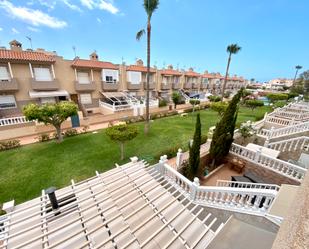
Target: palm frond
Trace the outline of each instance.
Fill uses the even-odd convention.
[[[239,47],[238,44],[230,44],[227,48],[227,52],[231,54],[237,54],[241,49],[240,45]]]
[[[138,40],[138,42],[145,33],[145,29],[141,29],[143,30],[138,31],[136,35],[136,40]]]
[[[152,15],[158,7],[159,5],[159,0],[144,0],[144,4],[143,5],[145,10],[147,14],[149,19],[153,16]]]
[[[302,66],[298,65],[294,68],[296,68],[298,70],[302,69]]]

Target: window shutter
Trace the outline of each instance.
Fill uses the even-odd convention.
[[[13,108],[17,107],[16,106],[16,103],[14,95],[0,95],[0,109]]]
[[[129,71],[128,70],[127,74],[129,82],[131,82],[131,84],[140,84],[141,80],[141,72]]]
[[[113,82],[118,82],[119,80],[119,71],[117,70],[107,69],[103,69],[102,72],[102,77],[103,81],[107,81],[107,78],[108,76],[108,79],[112,79],[111,81]],[[108,81],[109,82],[110,82],[110,80]]]
[[[80,94],[80,100],[82,104],[92,104],[92,101],[91,94]]]
[[[37,81],[52,81],[52,80],[51,74],[49,68],[45,68],[41,67],[43,68],[34,68],[34,72],[35,78]]]
[[[78,72],[77,74],[78,78],[78,82],[81,84],[90,84],[89,75],[87,72]]]
[[[1,66],[0,69],[0,80],[9,80],[10,78],[7,68],[8,67]]]

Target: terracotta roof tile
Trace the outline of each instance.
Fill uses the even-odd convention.
[[[135,65],[129,65],[131,66],[127,66],[126,70],[129,71],[134,71],[143,72],[147,72],[147,67],[143,66]],[[153,68],[150,68],[150,72],[154,73],[157,71]]]
[[[194,77],[198,77],[201,75],[199,73],[192,71],[186,71],[185,74],[187,76]]]
[[[163,69],[165,70],[160,70],[160,73],[164,75],[176,75],[181,76],[182,74],[181,72],[176,70],[170,69]]]
[[[76,67],[91,68],[96,68],[103,69],[101,68],[109,69],[113,69],[118,70],[119,68],[118,66],[110,62],[106,62],[93,60],[75,59],[74,59],[72,63],[72,67]]]
[[[48,55],[42,52],[32,51],[19,51],[5,50],[1,50],[0,48],[0,60],[17,61],[31,61],[50,62],[55,62],[55,56],[51,55]]]

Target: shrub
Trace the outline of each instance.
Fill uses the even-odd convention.
[[[178,146],[174,146],[161,151],[155,156],[155,159],[158,160],[160,159],[160,156],[165,155],[167,155],[167,158],[171,158],[176,157],[178,150],[178,149],[182,147],[182,145],[176,145]]]
[[[78,132],[76,129],[72,128],[73,129],[69,129],[64,132],[64,136],[66,137],[70,137],[75,136],[79,133]]]
[[[208,135],[202,135],[201,138],[201,145],[207,142],[208,137],[206,136]]]
[[[187,113],[193,112],[193,108],[189,108],[187,109],[186,109],[182,112]]]
[[[42,133],[44,134],[40,134],[37,138],[39,142],[43,142],[51,140],[51,138],[49,134],[47,133]]]
[[[190,99],[190,101],[189,101],[191,105],[199,105],[200,104],[200,100],[196,99]]]
[[[258,121],[263,119],[264,118],[264,114],[262,113],[257,113],[255,116],[255,121]]]
[[[264,106],[264,102],[261,100],[246,100],[245,105],[253,110],[258,107]]]
[[[83,133],[87,133],[88,132],[90,127],[88,125],[84,125],[86,126],[83,126],[82,131]]]
[[[217,112],[219,116],[223,116],[224,112],[226,111],[228,104],[225,102],[215,102],[213,103],[212,103],[210,107],[213,111]]]
[[[0,142],[0,151],[8,150],[11,149],[16,148],[21,146],[20,144],[20,140],[14,139],[13,140],[9,140]]]
[[[160,99],[159,102],[159,107],[163,107],[167,106],[167,100],[164,99]]]
[[[281,108],[286,105],[286,102],[284,101],[276,101],[273,106],[276,108]]]
[[[269,93],[271,94],[267,94],[267,97],[271,103],[274,103],[276,101],[283,100],[287,100],[288,98],[288,94],[278,93]]]
[[[208,96],[209,101],[212,102],[217,102],[221,101],[221,97],[220,96],[210,95],[212,96]]]

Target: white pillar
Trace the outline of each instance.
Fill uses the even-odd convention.
[[[177,169],[181,166],[182,162],[183,156],[182,150],[179,148],[177,153],[176,162]]]
[[[194,177],[194,180],[191,185],[191,200],[195,200],[197,191],[199,186],[200,186],[199,179],[200,178]]]
[[[31,78],[34,78],[34,75],[31,63],[29,63],[29,67],[31,76]]]
[[[14,77],[13,74],[10,62],[8,62],[8,68],[10,73],[11,79]]]
[[[260,156],[262,152],[260,151],[262,151],[262,147],[260,147],[256,152],[254,160],[257,162],[259,161]]]
[[[93,69],[91,69],[91,80],[93,83],[94,80]]]
[[[78,81],[77,72],[76,68],[74,68],[75,78],[76,81]]]
[[[51,69],[53,77],[54,80],[56,78],[53,64],[51,64]]]

